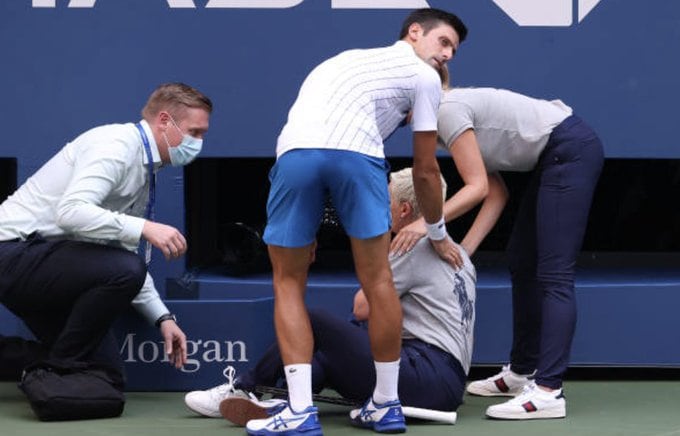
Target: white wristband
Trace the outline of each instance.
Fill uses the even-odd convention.
[[[447,235],[445,223],[443,216],[439,221],[433,224],[425,223],[426,228],[427,230],[427,234],[430,239],[438,241],[444,239]]]

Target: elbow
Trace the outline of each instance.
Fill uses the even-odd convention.
[[[66,233],[74,233],[77,227],[76,217],[77,215],[77,205],[72,202],[60,202],[57,206],[55,213],[56,225]]]
[[[502,205],[504,208],[507,203],[509,198],[509,193],[506,187],[505,189],[505,186],[499,195],[500,197],[499,203],[502,204]]]
[[[509,198],[509,192],[505,184],[501,184],[498,188],[499,189],[494,190],[493,192],[498,201],[498,203],[503,205],[504,207],[507,203]]]
[[[438,166],[435,160],[434,165],[420,165],[417,167],[414,165],[412,172],[413,181],[415,185],[425,185],[434,181],[439,181],[440,171]]]
[[[476,204],[483,201],[486,200],[490,193],[489,184],[485,176],[485,178],[473,184],[473,190]]]

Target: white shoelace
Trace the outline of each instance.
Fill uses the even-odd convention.
[[[230,394],[234,392],[235,370],[232,366],[228,366],[224,369],[223,374],[227,380],[227,382],[223,384],[210,389],[210,393],[214,396],[216,396],[219,398],[223,398]]]

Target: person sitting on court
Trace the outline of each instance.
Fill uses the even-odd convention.
[[[476,290],[476,271],[469,258],[464,255],[464,264],[458,271],[439,257],[429,242],[423,238],[412,251],[400,256],[392,256],[390,261],[404,316],[402,336],[401,366],[399,376],[399,394],[403,405],[445,411],[454,411],[461,405],[472,354]],[[361,402],[372,394],[376,375],[370,348],[368,332],[362,321],[367,320],[370,309],[363,293],[360,289],[354,299],[353,321],[349,322],[344,318],[319,310],[309,310],[316,350],[312,362],[312,378],[313,392],[317,393],[326,387],[335,390],[343,397]],[[266,418],[269,406],[280,406],[281,402],[260,402],[247,393],[255,391],[257,386],[279,386],[284,380],[284,370],[278,346],[274,343],[252,369],[237,379],[208,390],[189,392],[185,397],[185,402],[190,409],[202,415],[220,417],[220,406],[226,418],[239,425],[245,425],[249,419]],[[389,187],[392,219],[392,232],[396,232],[421,216],[413,185],[411,168],[392,173]],[[446,194],[446,185],[442,178],[442,196]]]

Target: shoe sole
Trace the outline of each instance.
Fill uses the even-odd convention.
[[[538,411],[519,415],[511,412],[506,413],[502,412],[492,412],[491,415],[488,411],[486,415],[488,418],[500,420],[521,420],[544,419],[560,419],[566,417],[566,412],[560,411],[547,411]]]
[[[188,409],[204,417],[213,418],[219,418],[220,416],[219,412],[215,412],[214,410],[210,410],[206,409],[193,405],[189,405],[189,404],[185,402],[185,403]]]
[[[354,426],[358,428],[368,429],[378,433],[391,434],[406,433],[406,427],[404,423],[388,424],[384,426],[377,426],[373,423],[368,423],[361,421],[357,421],[353,419],[350,419],[350,423]]]
[[[322,428],[314,428],[303,430],[299,430],[295,429],[283,431],[282,432],[265,430],[253,431],[246,429],[246,433],[251,436],[268,436],[272,435],[281,436],[323,436]]]
[[[240,398],[231,398],[223,400],[220,404],[219,409],[222,417],[227,420],[239,426],[245,427],[248,421],[256,419],[264,419],[269,417],[269,415],[266,408],[258,406],[249,400]]]

